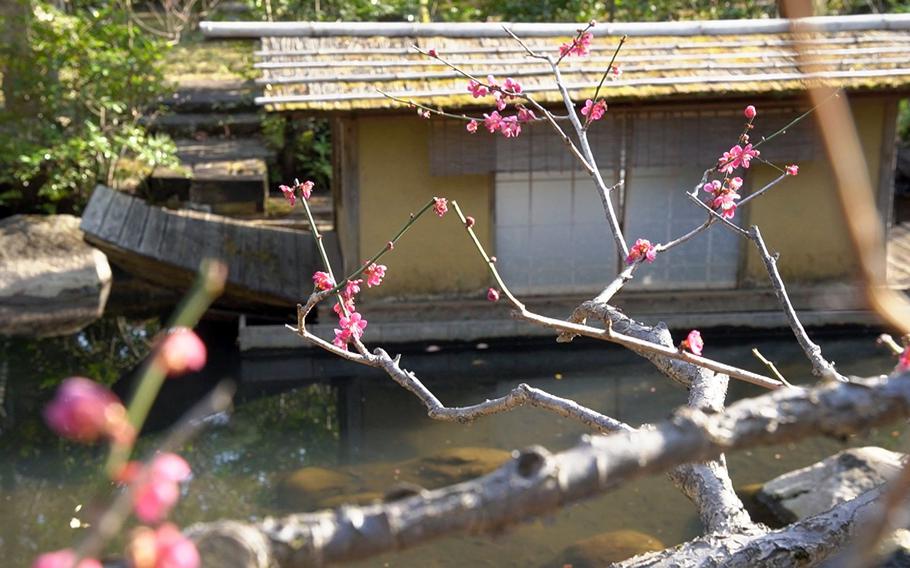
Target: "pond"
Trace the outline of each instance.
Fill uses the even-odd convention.
[[[182,452],[195,472],[189,490],[171,516],[180,525],[226,517],[248,519],[377,498],[401,481],[432,488],[494,467],[514,449],[538,443],[554,451],[573,446],[584,431],[577,423],[534,409],[522,409],[464,425],[431,421],[418,401],[378,371],[331,360],[314,350],[242,356],[230,348],[232,327],[212,325],[201,330],[214,349],[206,372],[168,382],[138,449],[150,452],[170,422],[223,377],[239,382],[233,413],[211,418],[208,428]],[[40,410],[61,378],[76,373],[100,378],[122,393],[129,389],[124,377],[139,359],[146,339],[157,330],[157,322],[106,318],[76,336],[51,340],[4,340],[0,345],[0,390],[7,391],[0,437],[0,553],[8,566],[27,566],[38,552],[69,546],[78,539],[92,511],[112,491],[99,472],[104,452],[59,441],[41,423]],[[447,405],[468,404],[501,395],[522,381],[579,402],[634,425],[661,420],[686,400],[686,393],[655,372],[647,362],[620,348],[584,341],[558,346],[550,340],[512,343],[408,346],[404,360]],[[357,564],[361,566],[563,566],[562,552],[575,542],[607,532],[632,529],[670,546],[699,535],[700,526],[692,505],[662,476],[654,476],[496,536],[458,536]],[[871,444],[901,450],[902,423],[845,442],[823,439],[735,453],[727,458],[736,486],[750,485],[814,462],[848,446]],[[708,356],[759,372],[765,372],[749,351],[756,346],[794,382],[810,382],[808,365],[790,335],[753,336],[726,330],[705,331]],[[875,344],[875,331],[850,329],[818,334],[826,354],[845,372],[867,376],[890,371],[895,360]],[[270,369],[301,369],[300,381],[270,381]],[[761,394],[759,388],[739,383],[732,385],[729,400]],[[307,370],[315,366],[326,369],[324,380],[311,379]]]

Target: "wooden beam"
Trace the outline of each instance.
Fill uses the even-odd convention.
[[[199,28],[207,38],[314,37],[349,36],[424,37],[508,37],[507,28],[520,37],[573,36],[583,24],[575,23],[440,23],[426,24],[402,22],[226,22],[202,21]],[[910,14],[869,14],[871,15],[815,17],[795,19],[733,20],[666,22],[602,23],[591,29],[595,36],[660,36],[731,35],[789,33],[793,25],[819,32],[910,29]]]

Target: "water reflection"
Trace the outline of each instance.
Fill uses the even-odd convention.
[[[521,409],[466,425],[430,421],[419,401],[375,369],[363,369],[315,353],[271,354],[240,360],[235,352],[219,354],[205,376],[182,380],[186,387],[201,389],[225,376],[241,381],[233,414],[211,418],[209,429],[183,451],[195,471],[189,493],[173,513],[180,524],[223,517],[255,518],[301,508],[333,505],[345,500],[368,501],[405,482],[426,487],[452,481],[468,471],[487,470],[514,449],[537,443],[555,451],[575,444],[583,430],[574,422],[533,409]],[[686,400],[685,394],[628,351],[591,342],[565,346],[538,342],[477,349],[473,346],[442,346],[438,351],[406,354],[405,361],[447,405],[463,405],[502,395],[522,381],[572,399],[633,424],[658,421]],[[11,391],[29,394],[14,403],[14,428],[0,437],[2,496],[0,552],[15,565],[26,565],[37,551],[68,546],[81,529],[69,528],[72,517],[90,518],[73,510],[110,490],[98,474],[100,452],[55,440],[42,426],[36,412],[51,392],[33,384],[33,358],[47,355],[13,346],[16,356],[8,359]],[[691,506],[662,476],[656,476],[495,537],[462,537],[446,539],[409,551],[364,562],[362,566],[540,566],[557,563],[564,548],[607,531],[637,531],[670,546],[699,534],[699,524]],[[832,440],[810,440],[799,444],[741,452],[727,458],[737,486],[756,483],[823,458],[848,444]],[[785,336],[749,342],[728,334],[707,332],[708,355],[760,372],[762,367],[748,352],[755,345],[792,381],[807,382],[809,369],[794,342]],[[894,362],[875,346],[872,332],[846,337],[828,337],[822,344],[843,372],[867,375],[888,371]],[[193,397],[176,384],[154,411],[163,428]],[[850,445],[870,443],[898,450],[903,424],[849,441]],[[759,388],[735,383],[730,399],[759,394]],[[161,434],[152,432],[142,437],[140,452],[152,448]],[[62,370],[75,363],[58,354],[50,368]],[[320,369],[327,379],[312,379]],[[125,360],[118,374],[129,368]]]

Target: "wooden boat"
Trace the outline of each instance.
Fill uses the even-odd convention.
[[[158,285],[173,289],[186,289],[204,258],[219,258],[229,265],[228,283],[220,303],[228,307],[243,308],[254,306],[292,306],[306,298],[313,289],[311,274],[322,267],[318,253],[309,232],[279,227],[268,226],[213,214],[186,210],[174,210],[150,205],[143,200],[103,186],[97,186],[83,214],[81,225],[86,240],[106,253],[113,263],[129,273]],[[331,257],[338,258],[338,246],[334,230],[324,233],[324,241]]]

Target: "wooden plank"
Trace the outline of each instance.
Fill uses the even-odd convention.
[[[225,229],[222,237],[225,257],[228,261],[228,281],[232,283],[238,283],[241,279],[243,263],[240,252],[240,237],[243,227],[236,223],[230,223],[225,225]]]
[[[129,251],[138,251],[143,235],[150,207],[143,201],[139,199],[133,199],[118,239],[120,246]]]
[[[113,197],[113,190],[102,185],[98,185],[93,192],[89,201],[83,213],[80,227],[82,231],[91,235],[97,235]]]
[[[158,253],[155,258],[169,264],[187,268],[177,262],[186,241],[190,236],[185,233],[187,221],[186,216],[176,213],[166,212],[168,217],[166,226]]]
[[[243,266],[242,269],[242,278],[238,284],[251,290],[261,290],[260,286],[261,280],[261,272],[258,266],[259,240],[261,231],[249,227],[244,232],[241,246]]]
[[[257,268],[260,273],[260,280],[258,289],[289,298],[293,296],[293,291],[287,289],[289,283],[283,282],[281,269],[282,263],[282,258],[285,253],[282,249],[281,231],[273,229],[260,230],[258,264]]]
[[[278,243],[275,251],[280,290],[282,295],[296,301],[302,301],[303,297],[299,293],[299,274],[297,270],[296,255],[296,242],[297,233],[289,231],[281,231],[275,230]]]
[[[206,221],[195,217],[186,216],[185,226],[185,230],[182,237],[183,243],[178,255],[172,259],[174,263],[189,270],[197,271],[204,256],[204,246],[206,226]]]
[[[110,206],[97,235],[103,240],[114,243],[119,245],[118,239],[127,214],[133,198],[130,197],[120,192],[112,190],[112,196]]]
[[[142,236],[137,250],[141,254],[156,258],[159,252],[159,249],[166,235],[166,226],[170,215],[161,209],[156,207],[148,207],[148,214]]]

